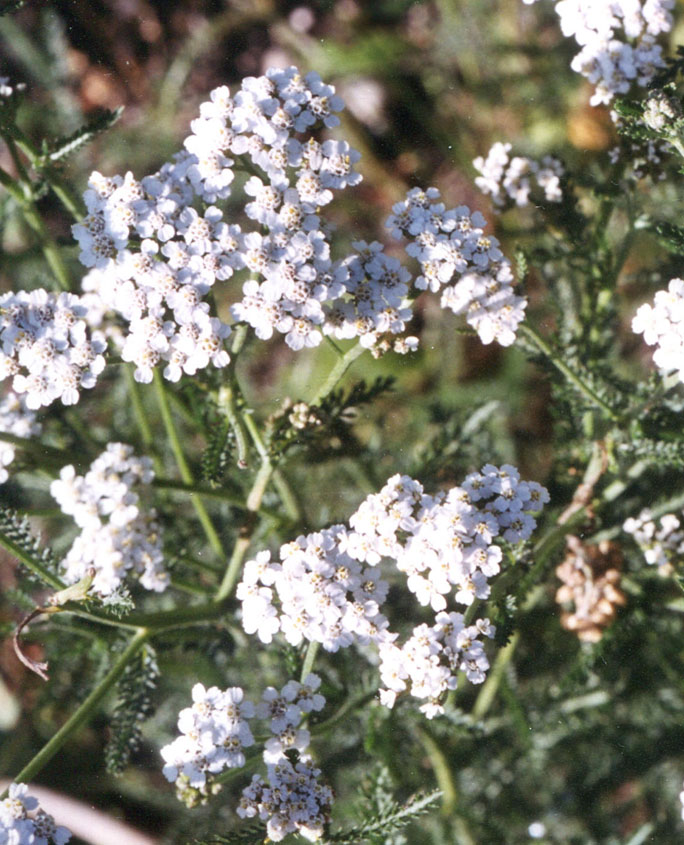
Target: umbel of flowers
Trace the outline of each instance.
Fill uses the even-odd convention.
[[[534,516],[548,500],[547,490],[535,482],[522,482],[515,467],[486,465],[481,471],[468,475],[460,487],[429,496],[420,483],[406,476],[394,475],[379,493],[368,497],[345,525],[338,525],[297,539],[282,546],[276,562],[266,550],[247,563],[236,595],[242,602],[243,625],[247,633],[256,635],[267,644],[280,631],[289,643],[318,642],[330,653],[351,645],[375,645],[379,651],[383,703],[392,707],[397,695],[405,691],[425,701],[420,708],[429,718],[442,712],[442,694],[456,687],[456,675],[461,670],[472,683],[481,683],[489,666],[480,637],[492,637],[495,629],[486,618],[467,626],[462,613],[447,612],[448,598],[465,607],[490,595],[489,579],[499,573],[503,555],[498,538],[513,544],[529,538],[536,525]],[[391,561],[419,602],[436,613],[434,626],[420,624],[402,646],[397,644],[399,633],[391,632],[382,608],[390,585],[383,575],[383,561]]]
[[[301,682],[289,680],[280,691],[271,686],[265,689],[257,706],[245,699],[242,688],[233,687],[223,691],[197,684],[192,689],[193,704],[180,712],[178,720],[179,737],[160,751],[165,762],[163,773],[169,781],[175,782],[179,798],[191,805],[205,799],[218,785],[211,781],[224,770],[242,767],[246,761],[244,750],[255,744],[250,724],[254,718],[267,722],[270,738],[265,741],[263,756],[268,777],[256,773],[243,791],[236,812],[242,818],[258,818],[266,822],[269,840],[279,841],[290,833],[297,833],[312,841],[323,836],[333,798],[332,790],[319,779],[321,774],[307,751],[311,733],[300,724],[310,713],[322,710],[326,699],[318,692],[320,677],[310,674]]]
[[[494,239],[483,236],[484,218],[464,206],[448,211],[439,203],[436,189],[409,192],[403,216],[397,209],[387,225],[398,235],[412,239],[407,252],[419,260],[421,275],[416,278],[378,242],[352,241],[352,251],[334,259],[330,228],[320,216],[337,192],[359,183],[361,176],[353,169],[360,156],[345,140],[317,140],[321,130],[337,126],[344,102],[313,72],[303,77],[295,67],[268,70],[263,77],[245,79],[233,97],[226,86],[215,89],[194,120],[182,151],[156,173],[138,180],[132,175],[108,177],[93,172],[84,197],[89,214],[73,228],[83,264],[90,269],[82,288],[93,296],[92,323],[106,328],[125,360],[136,364],[135,379],[150,382],[155,367],[162,364],[165,378],[173,381],[211,365],[223,368],[230,360],[224,344],[232,329],[210,307],[212,289],[237,275],[242,285],[242,298],[231,307],[232,320],[249,324],[259,338],[268,339],[277,330],[294,350],[318,345],[325,335],[342,340],[355,338],[377,355],[390,349],[403,353],[416,348],[417,339],[407,334],[412,298],[425,289],[442,289],[442,304],[465,317],[485,342],[511,343],[526,303],[511,293],[512,274]],[[230,194],[236,172],[251,173],[242,190],[242,217],[226,221],[220,205]],[[123,327],[116,330],[109,315],[115,313]]]
[[[0,802],[0,843],[6,845],[65,845],[71,838],[71,832],[65,827],[56,825],[53,817],[40,808],[38,800],[28,794],[28,787],[21,783],[12,783],[9,788],[7,797]]]
[[[71,515],[81,531],[61,564],[65,583],[76,583],[90,571],[94,572],[92,590],[105,597],[118,588],[129,573],[138,574],[141,585],[147,589],[161,592],[168,586],[169,578],[163,566],[160,528],[153,510],[146,512],[140,508],[140,494],[151,482],[154,476],[150,458],[136,458],[130,445],[110,442],[105,450],[91,465],[85,476],[78,476],[73,465],[62,468],[59,479],[51,483],[50,490],[64,514]]]

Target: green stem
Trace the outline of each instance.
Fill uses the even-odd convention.
[[[17,145],[26,156],[34,167],[46,180],[57,197],[76,222],[80,222],[87,213],[83,202],[73,195],[67,185],[55,171],[52,167],[46,167],[40,154],[26,135],[15,125],[13,129]]]
[[[300,682],[304,683],[305,678],[312,672],[316,657],[321,643],[311,641],[308,646],[302,666],[300,677]]]
[[[559,357],[536,331],[528,325],[523,323],[519,328],[520,333],[534,343],[537,347],[571,383],[595,405],[601,409],[612,421],[618,421],[618,414],[602,399]]]
[[[480,690],[472,710],[472,717],[479,720],[486,715],[495,698],[506,668],[512,658],[520,640],[520,632],[517,630],[506,646],[498,653],[493,666]]]
[[[239,510],[247,510],[246,506],[242,498],[238,496],[220,488],[211,488],[196,484],[186,484],[185,482],[157,477],[152,482],[153,486],[162,489],[190,494],[196,494],[208,498],[214,498],[227,503]],[[280,514],[271,509],[260,507],[260,513],[269,518],[277,522],[281,521]]]
[[[153,377],[161,416],[183,482],[188,485],[194,485],[193,477],[185,457],[171,413],[162,376],[156,368]],[[208,513],[200,497],[195,493],[191,493],[190,496],[197,515],[212,549],[220,558],[225,558],[225,553],[219,537],[212,523]]]
[[[134,367],[130,363],[124,366],[126,381],[136,423],[140,432],[141,438],[146,451],[149,451],[154,442],[152,431],[142,403],[139,386],[134,377]]]
[[[119,679],[130,662],[147,640],[149,633],[146,629],[140,629],[132,638],[126,648],[119,656],[107,674],[65,723],[22,770],[14,777],[14,782],[21,783],[31,782],[40,771],[55,755],[75,732],[89,720],[102,700]],[[0,798],[6,797],[6,790]]]
[[[6,432],[0,431],[0,441],[7,442],[19,447],[25,451],[44,461],[48,458],[52,461],[59,461],[62,467],[66,461],[73,459],[71,453],[66,450],[46,445],[35,439],[23,437]]]
[[[309,404],[316,405],[329,393],[333,390],[354,361],[365,351],[364,347],[358,343],[353,346],[336,362],[325,381],[311,399]]]
[[[246,524],[236,542],[222,581],[215,597],[216,602],[223,602],[231,593],[240,573],[245,556],[250,545],[257,513],[260,508],[262,499],[272,475],[273,468],[269,460],[265,459],[260,466],[247,499],[246,507],[250,513]]]
[[[439,744],[429,732],[423,727],[418,726],[416,729],[418,738],[424,749],[434,773],[438,786],[442,793],[442,815],[447,816],[452,814],[457,804],[457,792],[450,768],[443,751]]]
[[[99,611],[83,611],[78,604],[67,604],[61,609],[71,612],[76,616],[110,626],[136,630],[143,628],[147,630],[150,636],[167,630],[211,621],[220,617],[225,611],[225,605],[214,601],[183,607],[177,607],[167,610],[144,614],[138,613],[133,613],[120,619],[105,615]]]

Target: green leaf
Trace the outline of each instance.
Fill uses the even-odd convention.
[[[125,107],[121,106],[113,111],[109,110],[104,110],[77,130],[71,136],[54,140],[45,151],[44,158],[51,163],[59,161],[72,154],[91,141],[98,135],[112,127],[119,119]]]

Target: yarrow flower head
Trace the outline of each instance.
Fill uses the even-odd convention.
[[[623,525],[623,530],[632,536],[641,550],[647,563],[651,565],[657,565],[661,573],[668,574],[672,572],[674,563],[684,555],[684,531],[681,520],[682,514],[678,516],[673,513],[665,514],[656,521],[648,509],[644,509],[637,517],[630,517]]]
[[[670,31],[674,21],[670,12],[675,0],[582,0],[562,0],[555,5],[563,34],[567,37],[574,37],[581,50],[573,59],[571,67],[595,85],[595,91],[590,101],[592,105],[609,104],[616,94],[626,94],[634,83],[646,87],[658,69],[664,66],[661,47],[656,43],[657,36]],[[523,0],[528,5],[536,0]]]
[[[653,305],[646,303],[638,309],[632,323],[632,331],[643,334],[646,343],[657,347],[653,354],[653,360],[657,367],[667,373],[676,372],[680,381],[684,382],[684,280],[677,278],[670,280],[667,290],[658,291],[655,295]]]
[[[79,390],[93,387],[105,364],[106,341],[100,332],[90,332],[86,320],[88,309],[79,297],[68,293],[53,294],[40,289],[29,292],[23,291],[0,295],[0,380],[12,377],[12,388],[15,393],[23,395],[26,408],[34,410],[60,399],[65,406],[75,404],[79,399]]]
[[[11,434],[23,438],[37,437],[42,431],[42,425],[37,421],[35,412],[27,408],[24,397],[9,391],[0,401],[0,432]],[[4,483],[9,477],[6,467],[10,465],[14,459],[16,448],[12,443],[0,440],[0,483]]]
[[[214,778],[224,770],[245,766],[244,749],[255,744],[250,724],[255,718],[266,721],[271,735],[265,742],[263,757],[267,771],[267,780],[257,773],[243,791],[236,812],[242,818],[258,817],[266,823],[269,839],[279,841],[289,833],[297,833],[312,841],[320,839],[329,820],[333,794],[331,788],[320,781],[321,770],[315,768],[307,750],[310,739],[310,732],[301,726],[302,720],[325,706],[325,697],[319,692],[320,678],[311,673],[301,682],[290,680],[280,690],[268,686],[256,707],[244,697],[243,689],[235,687],[222,691],[216,687],[207,688],[197,683],[192,690],[193,705],[180,711],[178,722],[181,735],[160,751],[164,761],[163,774],[170,782],[175,782],[179,798],[190,805],[205,800],[215,787]]]
[[[0,802],[0,843],[10,845],[65,845],[71,838],[71,832],[65,827],[56,825],[53,817],[40,808],[37,798],[28,795],[28,787],[24,784],[12,783],[9,787],[8,796]]]
[[[447,210],[439,200],[439,191],[433,187],[425,191],[417,188],[409,191],[405,201],[395,204],[386,224],[395,238],[407,238],[410,242],[405,251],[418,260],[422,272],[414,284],[420,290],[441,291],[441,306],[465,316],[466,320],[477,332],[482,342],[487,344],[495,340],[503,346],[512,344],[519,324],[524,316],[526,300],[513,293],[513,275],[510,263],[501,252],[496,238],[484,234],[485,218],[478,212],[472,212],[465,206]]]
[[[391,707],[398,693],[407,690],[429,702],[420,708],[430,717],[440,712],[440,696],[455,685],[457,672],[464,671],[471,682],[482,683],[489,665],[478,636],[493,637],[494,629],[486,618],[466,627],[461,613],[447,613],[448,600],[467,606],[490,595],[488,579],[499,573],[503,556],[497,537],[514,544],[529,538],[536,525],[535,515],[549,499],[547,490],[535,482],[523,482],[514,466],[486,466],[466,478],[462,486],[432,496],[425,493],[419,482],[400,474],[390,478],[380,493],[369,496],[351,517],[348,526],[338,525],[304,536],[282,546],[277,562],[267,550],[246,564],[236,595],[242,602],[243,629],[268,644],[279,631],[292,646],[305,640],[320,643],[331,653],[350,645],[373,645],[379,649],[384,690],[380,699]],[[391,631],[382,609],[390,584],[383,575],[384,560],[406,576],[406,585],[422,606],[430,606],[436,614],[434,626],[420,625],[403,646],[396,645],[399,634]]]
[[[222,692],[216,687],[207,688],[198,683],[192,689],[193,706],[181,710],[178,720],[179,737],[160,751],[165,762],[163,773],[167,780],[175,782],[180,798],[193,789],[200,796],[207,796],[207,778],[229,768],[242,767],[245,763],[244,749],[254,744],[254,740],[249,723],[255,712],[253,703],[244,699],[243,689],[234,686]]]
[[[550,156],[546,156],[539,162],[525,156],[509,156],[512,144],[496,142],[490,149],[486,158],[478,157],[472,163],[481,175],[475,179],[475,183],[484,194],[491,196],[495,206],[500,209],[513,205],[520,207],[528,206],[540,198],[549,203],[559,203],[563,199],[561,180],[564,175],[564,168],[560,161]]]
[[[111,442],[105,451],[92,464],[85,476],[78,476],[73,465],[65,466],[60,473],[60,478],[51,484],[50,491],[64,513],[72,516],[82,530],[62,563],[64,580],[68,583],[76,583],[94,568],[93,591],[106,597],[119,587],[129,572],[138,574],[141,585],[150,590],[163,591],[169,583],[168,573],[164,570],[160,528],[154,510],[144,512],[139,508],[140,495],[151,482],[154,476],[150,459],[134,457],[132,446]]]

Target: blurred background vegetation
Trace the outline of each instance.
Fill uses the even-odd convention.
[[[335,201],[331,213],[341,237],[388,240],[383,224],[393,204],[412,186],[438,186],[448,207],[466,204],[491,220],[507,254],[538,236],[539,220],[525,210],[497,218],[474,186],[472,160],[499,140],[512,142],[516,152],[537,157],[551,152],[585,175],[606,164],[616,137],[606,111],[589,107],[590,87],[568,68],[576,46],[562,36],[551,2],[528,7],[518,0],[402,0],[303,2],[176,0],[29,0],[19,11],[0,18],[0,74],[28,85],[20,122],[30,137],[67,136],[99,109],[126,106],[119,123],[65,163],[64,175],[81,193],[91,172],[151,174],[179,147],[209,90],[284,63],[318,71],[348,103],[339,134],[362,152],[363,183]],[[465,687],[446,718],[427,723],[404,708],[392,713],[369,707],[319,750],[327,771],[338,771],[338,819],[354,820],[357,783],[378,763],[368,789],[387,783],[399,797],[438,784],[445,792],[442,808],[405,834],[410,843],[666,843],[684,839],[677,796],[684,776],[684,663],[681,603],[673,587],[650,572],[635,579],[618,625],[597,644],[581,643],[560,625],[553,566],[562,556],[559,550],[530,611],[522,617],[515,658],[501,667],[496,701],[471,713],[478,690]],[[299,447],[285,469],[301,510],[297,523],[258,539],[272,544],[347,515],[393,472],[406,471],[434,484],[453,484],[486,461],[515,463],[525,476],[549,485],[557,505],[567,504],[587,458],[552,402],[553,376],[516,349],[488,346],[456,332],[454,318],[433,299],[418,303],[414,329],[421,337],[421,351],[412,357],[357,360],[349,380],[393,376],[395,389],[356,411],[352,430],[320,448]],[[153,697],[156,714],[143,730],[143,743],[119,778],[104,771],[103,758],[113,704],[47,767],[40,779],[169,842],[184,842],[232,824],[221,804],[186,812],[161,776],[158,748],[175,735],[175,718],[195,681],[252,688],[282,681],[280,664],[293,656],[276,651],[242,666],[229,633],[218,625],[157,644],[161,678]],[[46,646],[55,674],[47,687],[17,664],[8,639],[0,652],[0,771],[11,777],[51,735],[106,667],[118,643],[87,639],[82,628],[65,629]],[[239,366],[248,401],[263,420],[291,400],[310,397],[333,360],[327,348],[295,354],[276,339],[251,345]],[[72,433],[74,459],[88,464],[114,431],[119,439],[136,442],[123,385],[112,375],[102,388],[85,395],[77,409],[52,409],[54,420]],[[633,306],[682,268],[659,266],[657,249],[646,240],[624,269],[624,304],[615,316],[624,376],[643,379],[649,360],[628,330]],[[46,266],[16,210],[4,195],[0,199],[0,283],[3,289],[48,287]],[[4,503],[37,511],[54,506],[28,458],[27,470],[0,491]],[[74,278],[82,274],[67,217],[48,193],[39,208],[64,249]],[[350,652],[328,662],[328,695],[366,681],[360,658]],[[8,633],[16,620],[14,568],[6,555],[0,569],[0,620]],[[533,266],[528,281],[532,318],[544,331],[553,325],[546,289]],[[642,201],[680,213],[682,189],[647,185]],[[193,521],[186,502],[174,498],[159,507],[176,513],[178,538]],[[217,504],[228,545],[237,530],[233,511]],[[626,569],[644,570],[639,552],[627,548]],[[179,393],[179,405],[189,414],[195,396],[189,388]],[[627,503],[611,517],[613,528],[631,513]],[[665,479],[681,492],[681,471]],[[12,169],[4,148],[0,148],[0,165]],[[225,486],[244,484],[227,472]],[[663,478],[647,480],[656,495]]]

